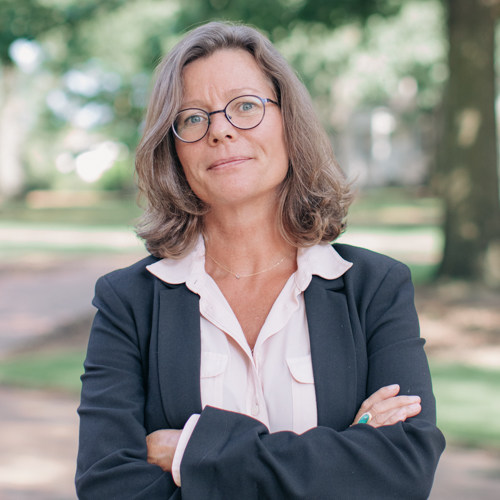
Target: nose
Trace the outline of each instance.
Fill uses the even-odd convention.
[[[236,129],[229,121],[226,117],[223,111],[218,111],[211,114],[210,119],[210,123],[208,133],[208,139],[210,144],[216,144],[222,141],[227,140],[231,140],[235,137],[236,133]]]

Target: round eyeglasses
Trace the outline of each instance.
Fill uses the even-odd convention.
[[[227,119],[234,127],[244,130],[255,128],[263,121],[265,113],[265,106],[268,102],[278,105],[276,101],[268,98],[264,98],[254,95],[244,95],[235,98],[228,102],[224,109],[208,112],[199,108],[188,108],[179,111],[173,124],[172,129],[176,137],[182,141],[187,143],[191,143],[199,141],[207,134],[211,121],[211,116],[218,113],[223,113]]]

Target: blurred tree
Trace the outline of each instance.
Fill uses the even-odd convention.
[[[62,9],[61,24],[47,23],[50,27],[34,36],[26,26],[24,38],[10,37],[7,55],[8,67],[15,79],[4,105],[0,104],[0,117],[9,115],[0,126],[0,171],[0,193],[6,193],[6,178],[17,172],[25,176],[17,184],[21,194],[30,189],[112,189],[126,191],[133,189],[133,151],[138,139],[147,99],[152,72],[158,61],[179,35],[174,32],[174,19],[178,11],[179,0],[156,0],[100,2],[93,0],[44,0],[39,2]],[[13,53],[13,48],[38,48],[41,62],[28,74]],[[120,155],[112,163],[103,153],[102,161],[82,162],[87,153],[105,151],[110,140]],[[67,11],[72,11],[71,18],[80,20],[66,23]],[[6,159],[6,150],[11,152]],[[13,110],[16,101],[19,105]]]
[[[82,24],[105,12],[115,9],[126,3],[126,0],[87,0],[83,1],[61,0],[0,0],[0,71],[2,83],[0,90],[0,194],[9,197],[16,195],[23,189],[24,177],[22,158],[23,145],[28,129],[27,104],[16,95],[16,89],[19,84],[18,72],[12,56],[12,51],[16,42],[37,40],[57,30],[65,41],[68,52],[76,51],[78,46],[74,41]],[[22,115],[25,119],[18,119]]]
[[[0,3],[0,63],[4,66],[11,66],[13,62],[10,53],[11,44],[19,39],[34,40],[42,37],[49,32],[55,30],[62,30],[67,43],[72,44],[78,31],[82,25],[104,13],[114,10],[126,4],[127,0],[3,0]]]
[[[496,0],[446,0],[448,15],[449,55],[449,79],[443,102],[443,117],[437,183],[445,203],[445,244],[444,255],[439,271],[441,276],[490,281],[500,284],[500,216],[498,162],[495,108],[495,33],[496,21],[500,12],[500,2]]]

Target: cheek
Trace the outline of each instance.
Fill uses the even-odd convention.
[[[186,163],[186,160],[185,147],[176,141],[175,148],[176,154],[179,161],[183,168]]]
[[[280,117],[276,117],[273,122],[269,123],[269,130],[267,130],[266,138],[269,143],[273,145],[273,149],[272,154],[275,159],[280,162],[280,165],[285,164],[287,169],[289,161],[288,158],[288,153],[286,144],[285,131]]]
[[[197,166],[199,162],[196,160],[201,157],[196,152],[194,147],[188,147],[194,145],[190,144],[187,148],[183,147],[176,147],[177,156],[183,172],[189,186],[195,195],[201,200],[206,203],[208,203],[205,190],[206,186],[205,180],[202,175],[202,171],[201,166],[198,170]]]
[[[289,167],[289,158],[288,153],[285,142],[283,137],[277,140],[276,145],[274,152],[274,157],[280,167],[280,172],[285,176],[287,172]]]
[[[189,183],[194,171],[193,166],[195,164],[193,154],[193,152],[188,150],[184,145],[180,146],[177,146],[176,149],[177,156],[186,177]]]

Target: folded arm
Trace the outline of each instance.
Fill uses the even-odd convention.
[[[78,411],[80,416],[80,433],[76,480],[78,499],[128,498],[150,500],[162,500],[180,498],[180,491],[175,484],[170,473],[165,472],[147,461],[146,434],[144,412],[146,398],[144,368],[137,336],[137,326],[132,307],[122,300],[105,276],[97,282],[94,304],[98,309],[92,328],[85,364],[85,373],[82,377],[82,391],[81,404]]]
[[[359,312],[361,325],[365,335],[368,364],[365,403],[353,410],[354,424],[367,410],[373,415],[369,425],[354,425],[341,429],[319,426],[301,435],[290,432],[270,433],[264,425],[248,416],[208,407],[204,409],[185,450],[181,465],[182,493],[185,500],[204,498],[237,498],[310,499],[337,498],[385,500],[392,499],[422,500],[428,497],[438,461],[444,447],[444,438],[435,425],[435,402],[432,393],[429,371],[413,303],[413,289],[407,267],[395,263],[375,286],[371,295],[366,293],[360,298],[355,296],[346,284],[346,294]]]

